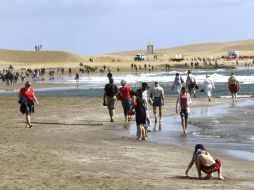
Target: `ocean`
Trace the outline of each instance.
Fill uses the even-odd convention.
[[[100,74],[86,75],[80,75],[80,81],[77,85],[74,76],[59,77],[54,80],[34,81],[34,83],[45,83],[64,84],[68,84],[68,87],[64,87],[46,88],[36,89],[36,96],[77,96],[81,97],[85,96],[90,97],[103,97],[103,90],[105,85],[108,81],[106,74]],[[240,69],[228,70],[223,69],[213,70],[192,70],[200,89],[202,88],[203,81],[206,75],[209,74],[211,79],[214,81],[216,88],[212,95],[215,97],[220,97],[225,98],[230,96],[227,86],[227,81],[231,72],[234,72],[241,84],[241,89],[239,95],[242,97],[253,97],[254,87],[254,68],[238,68]],[[139,88],[142,82],[148,82],[151,87],[155,81],[160,81],[161,86],[164,88],[166,96],[176,96],[175,92],[171,90],[172,83],[173,83],[176,71],[172,71],[166,72],[143,73],[129,74],[114,74],[115,83],[120,86],[120,82],[123,78],[130,84],[133,89]],[[17,96],[18,90],[9,91],[11,90],[2,89],[0,92],[0,96]],[[184,71],[180,73],[185,80],[188,72]],[[198,97],[203,97],[207,95],[203,92],[198,92]]]
[[[239,97],[245,97],[236,104],[231,104],[231,100],[225,101],[224,105],[218,105],[192,108],[190,115],[190,123],[187,136],[181,133],[180,115],[176,115],[164,117],[161,125],[153,123],[150,129],[152,131],[149,135],[149,141],[161,143],[169,143],[184,146],[193,146],[198,143],[204,143],[206,147],[218,150],[230,155],[244,159],[254,161],[254,129],[253,125],[254,111],[254,101],[253,97],[254,87],[254,68],[240,68],[232,70],[219,69],[217,70],[192,70],[200,89],[202,89],[203,80],[208,73],[214,82],[216,88],[212,95],[214,97],[227,99],[231,97],[227,85],[227,81],[231,72],[234,72],[240,82],[241,88],[239,93]],[[76,96],[81,97],[102,97],[104,87],[108,80],[105,74],[94,74],[92,75],[81,75],[79,84],[74,80],[74,76],[59,77],[54,80],[34,81],[34,83],[43,83],[68,84],[68,87],[59,87],[35,89],[36,95],[42,97],[48,97],[52,96],[63,97],[67,96],[70,97]],[[151,87],[155,81],[159,81],[165,92],[167,98],[174,98],[177,94],[171,88],[175,75],[176,71],[163,72],[144,73],[126,74],[114,74],[115,84],[120,85],[120,80],[125,79],[131,85],[132,89],[140,88],[141,82],[148,82]],[[0,96],[18,96],[18,90],[9,91],[3,88],[0,92]],[[136,131],[135,122],[132,122],[129,131],[134,137]],[[203,92],[198,92],[197,97],[204,97],[207,95]],[[186,70],[180,73],[186,80]]]
[[[252,124],[254,116],[254,99],[242,99],[237,104],[227,103],[220,105],[208,106],[191,108],[191,112],[189,116],[188,134],[186,135],[182,133],[181,120],[179,114],[170,116],[164,116],[161,124],[159,123],[155,124],[153,119],[151,117],[152,123],[149,129],[152,131],[149,135],[149,139],[153,142],[167,144],[174,144],[182,146],[193,147],[199,143],[203,144],[209,149],[215,149],[225,154],[250,161],[254,161],[254,128]],[[128,132],[135,137],[136,129],[135,122],[133,122],[130,127]]]

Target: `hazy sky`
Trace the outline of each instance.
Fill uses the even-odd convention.
[[[61,50],[74,52],[83,55],[91,55],[130,50],[144,49],[149,39],[153,43],[155,48],[167,48],[181,45],[208,42],[235,41],[235,40],[254,39],[254,26],[253,22],[254,14],[254,0],[0,0],[0,49],[8,49],[33,50],[35,45],[43,45],[44,50]]]

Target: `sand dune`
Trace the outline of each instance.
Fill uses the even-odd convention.
[[[36,51],[38,52],[32,51],[24,51],[4,50],[0,50],[0,59],[1,61],[14,62],[30,63],[37,62],[82,62],[83,60],[84,59],[80,56],[76,54],[68,52],[58,51]]]
[[[102,55],[90,56],[81,56],[73,53],[60,51],[41,51],[37,52],[33,51],[24,51],[4,50],[0,50],[0,67],[6,67],[11,64],[16,68],[29,67],[35,68],[38,67],[44,67],[48,68],[53,67],[79,67],[79,63],[82,62],[87,65],[94,66],[101,66],[103,65],[115,67],[129,67],[134,61],[133,59],[135,55],[141,53],[146,54],[146,50],[145,49],[141,50],[136,50],[121,52],[110,53]],[[154,65],[159,65],[163,64],[168,63],[169,58],[173,58],[177,54],[182,54],[185,58],[194,57],[206,57],[219,56],[226,55],[228,50],[236,50],[240,51],[240,55],[254,55],[254,40],[245,40],[243,41],[228,42],[216,43],[208,43],[189,45],[178,47],[162,49],[158,49],[155,45],[154,55],[157,55],[158,59],[157,61],[153,61]],[[94,58],[94,62],[89,62],[90,57]],[[151,55],[150,62],[152,59]]]
[[[230,50],[239,50],[241,55],[254,55],[254,40],[244,40],[242,41],[227,42],[217,43],[210,43],[196,44],[177,47],[162,49],[154,49],[154,54],[158,55],[158,58],[162,60],[168,59],[169,57],[173,57],[177,54],[181,54],[186,57],[200,56],[201,57],[219,56],[226,55],[229,49]],[[116,56],[120,56],[127,59],[129,58],[133,61],[133,56],[138,53],[146,53],[146,50],[134,50],[136,51],[121,52],[113,53],[110,55]]]

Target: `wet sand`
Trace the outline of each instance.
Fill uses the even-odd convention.
[[[122,136],[126,131],[120,102],[117,107],[116,122],[110,124],[106,107],[102,107],[102,100],[97,98],[49,97],[38,98],[40,104],[36,106],[36,112],[32,117],[33,125],[31,129],[25,128],[25,117],[19,113],[19,107],[16,97],[0,97],[1,111],[0,137],[1,151],[1,170],[0,174],[1,180],[0,189],[123,189],[244,189],[254,189],[253,174],[254,170],[253,162],[244,161],[224,156],[212,151],[213,156],[220,158],[223,163],[223,175],[227,178],[223,181],[215,179],[207,181],[197,180],[197,173],[194,167],[189,173],[190,177],[186,177],[184,173],[192,154],[192,147],[185,147],[147,142],[137,142],[132,134]],[[170,99],[165,106],[165,115],[174,114],[173,109],[176,99]],[[207,104],[202,98],[195,102],[195,106]],[[221,103],[226,100],[216,99],[213,103]]]

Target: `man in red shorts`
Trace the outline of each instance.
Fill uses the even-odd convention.
[[[232,99],[233,103],[238,101],[237,98],[237,94],[240,89],[240,85],[239,82],[233,72],[232,71],[231,75],[228,80],[228,85],[229,91],[230,91],[232,95]]]

